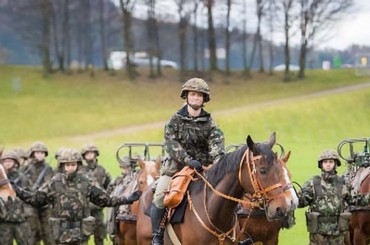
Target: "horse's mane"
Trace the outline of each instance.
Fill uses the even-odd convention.
[[[223,178],[227,173],[236,171],[238,168],[242,157],[244,153],[248,147],[247,145],[243,145],[236,150],[228,153],[221,157],[218,162],[215,163],[206,173],[206,178],[212,186],[216,186]],[[274,154],[271,149],[269,145],[265,143],[256,143],[254,149],[254,156],[260,155],[264,155],[268,164],[272,164],[274,158]],[[191,190],[196,193],[203,189],[204,184],[203,180],[190,183],[192,184]]]
[[[211,168],[206,172],[206,177],[212,186],[216,186],[223,177],[228,173],[236,170],[238,167],[244,152],[248,148],[247,145],[243,145],[243,146],[232,152],[226,154],[220,157],[219,161],[213,164]],[[196,193],[197,193],[203,189],[204,183],[203,181],[199,181],[195,182],[192,182],[192,191]]]

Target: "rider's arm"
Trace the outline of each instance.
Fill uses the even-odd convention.
[[[211,133],[209,139],[209,153],[212,158],[213,162],[214,161],[226,153],[225,149],[224,140],[224,135],[222,131],[217,125],[213,119],[209,119],[211,120]]]
[[[298,194],[299,202],[299,206],[297,207],[301,208],[305,207],[309,205],[313,202],[314,198],[314,190],[313,183],[312,179],[303,184],[301,191]]]
[[[178,130],[179,126],[174,117],[172,117],[170,121],[166,123],[164,133],[165,142],[164,143],[164,147],[169,156],[177,162],[181,163],[185,163],[187,166],[189,162],[192,159],[183,148],[177,140]]]

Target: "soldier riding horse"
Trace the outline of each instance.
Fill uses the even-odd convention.
[[[171,224],[171,221],[167,225],[167,231],[165,239],[165,244],[173,243],[186,245],[191,244],[238,244],[239,225],[235,212],[238,203],[243,203],[253,208],[264,202],[266,209],[266,214],[269,219],[281,218],[297,207],[297,201],[285,194],[280,173],[281,169],[277,156],[271,149],[276,142],[276,137],[274,132],[267,143],[255,143],[249,135],[247,139],[247,144],[232,152],[225,155],[203,175],[197,172],[192,181],[186,194],[186,207],[182,223]],[[150,244],[151,240],[150,230],[144,234],[141,230],[144,224],[139,220],[145,217],[144,213],[150,205],[152,190],[148,188],[143,194],[140,200],[143,204],[140,208],[138,216],[138,223],[141,227],[137,227],[138,237],[138,244]],[[245,192],[259,197],[257,202],[241,200]],[[150,223],[146,223],[146,227],[150,227]]]

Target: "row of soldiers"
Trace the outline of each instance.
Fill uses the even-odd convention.
[[[135,193],[127,198],[119,199],[112,198],[108,195],[118,183],[122,182],[122,175],[113,181],[107,170],[98,162],[99,150],[95,145],[89,144],[84,146],[80,152],[75,149],[60,148],[55,154],[58,164],[57,168],[53,170],[45,160],[49,153],[47,145],[39,141],[32,144],[27,154],[19,149],[4,152],[0,159],[8,177],[17,193],[18,198],[3,200],[3,206],[0,212],[0,232],[3,236],[1,244],[13,244],[14,239],[18,245],[27,244],[31,245],[44,243],[52,245],[66,242],[73,245],[73,238],[80,244],[82,239],[85,243],[89,236],[77,234],[75,238],[67,237],[61,238],[56,235],[52,223],[56,216],[81,216],[80,218],[90,217],[94,220],[93,233],[95,245],[103,245],[107,233],[104,221],[103,207],[130,203],[139,197],[140,193]],[[88,200],[89,205],[82,204],[82,214],[72,214],[80,203],[82,199]],[[127,164],[123,163],[121,167],[123,177],[127,172],[130,163],[127,158]],[[66,223],[67,226],[81,226],[77,220],[73,223]],[[70,185],[76,184],[75,193],[71,190]],[[69,169],[73,168],[75,162],[77,167],[68,174]],[[75,207],[71,200],[76,196]],[[85,206],[89,206],[87,211],[83,210]],[[91,195],[86,198],[80,196]],[[66,193],[65,188],[69,188]]]

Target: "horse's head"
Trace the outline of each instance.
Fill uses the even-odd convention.
[[[241,176],[249,175],[250,179],[250,183],[246,183],[241,180],[242,185],[246,191],[251,189],[249,185],[251,183],[253,189],[252,193],[252,198],[263,200],[265,204],[267,217],[270,219],[282,218],[290,211],[296,208],[298,199],[292,187],[288,171],[285,164],[289,158],[289,154],[282,157],[283,158],[278,158],[277,154],[272,151],[272,147],[276,144],[276,134],[272,133],[268,142],[260,143],[255,143],[249,135],[247,139],[248,150],[246,152],[246,168],[242,168]]]
[[[150,161],[152,160],[144,161],[139,158],[138,161],[141,171],[138,181],[139,181],[139,190],[143,191],[146,187],[150,185],[160,176],[161,156],[158,156],[156,160],[157,161]]]

